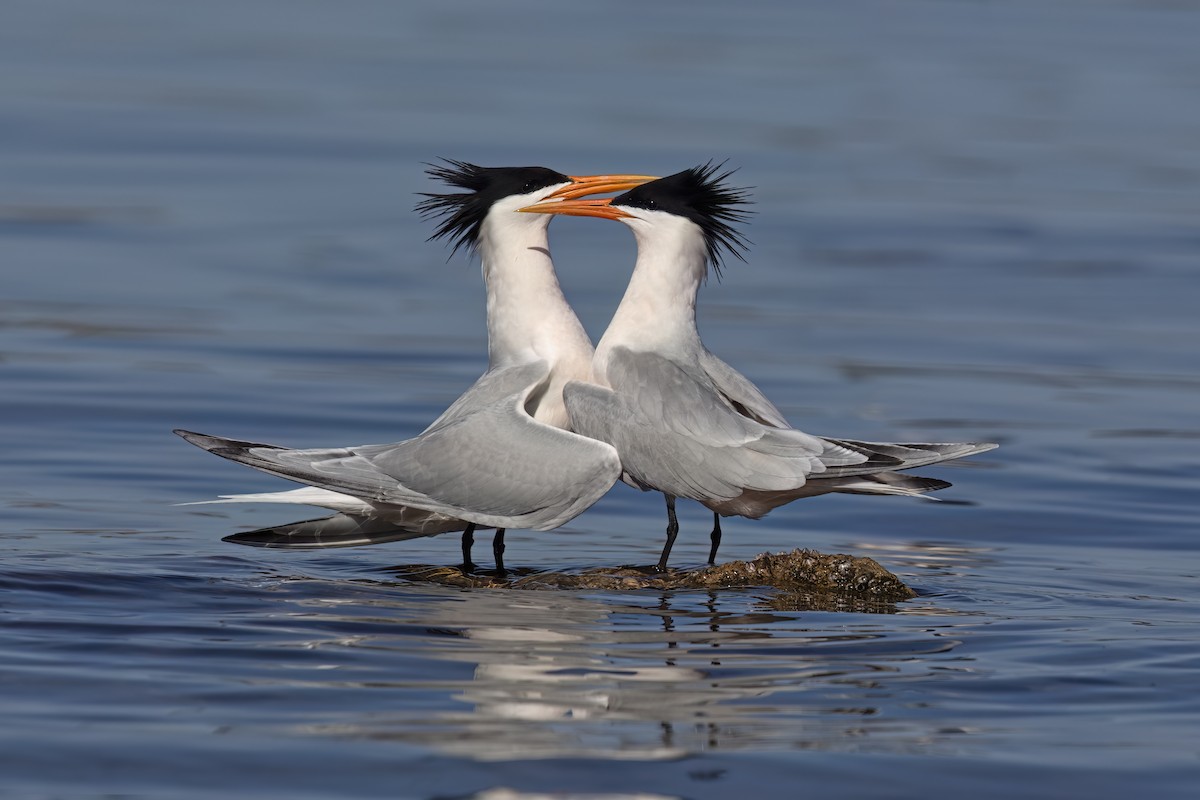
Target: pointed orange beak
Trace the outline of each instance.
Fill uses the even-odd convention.
[[[633,216],[611,205],[612,197],[586,200],[545,200],[537,204],[518,209],[522,212],[594,217],[616,220],[626,217]]]
[[[569,176],[572,183],[547,196],[546,200],[571,200],[592,195],[614,192],[623,192],[650,181],[658,179],[654,176],[634,175],[593,175],[591,176]]]

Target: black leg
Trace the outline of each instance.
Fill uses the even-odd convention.
[[[505,545],[504,538],[506,529],[502,528],[498,528],[493,539],[493,552],[497,571],[502,575],[506,572],[503,560],[503,555],[505,551]]]
[[[463,559],[462,570],[464,573],[473,571],[475,566],[471,558],[471,552],[474,541],[474,532],[477,526],[473,523],[468,523],[467,527],[464,529],[462,537],[462,549]]]
[[[716,561],[716,556],[722,537],[722,532],[720,522],[720,515],[714,511],[714,526],[710,536],[711,542],[711,548],[708,561],[708,565],[715,565]]]
[[[665,495],[668,517],[667,538],[658,563],[656,567],[656,571],[661,572],[667,571],[667,562],[673,545],[679,530],[679,525],[676,517],[675,508],[675,497],[670,495]]]

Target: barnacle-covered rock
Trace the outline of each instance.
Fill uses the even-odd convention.
[[[419,565],[396,567],[392,572],[405,580],[475,588],[595,590],[603,591],[700,589],[709,590],[768,587],[781,590],[769,604],[790,608],[869,610],[873,604],[898,602],[916,597],[915,593],[897,577],[871,558],[796,549],[785,553],[764,553],[749,561],[737,561],[691,570],[672,570],[660,573],[645,567],[604,567],[568,572],[543,572],[521,569],[498,573],[490,571],[464,572],[456,567]]]

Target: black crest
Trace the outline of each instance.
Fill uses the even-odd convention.
[[[724,163],[715,164],[711,162],[641,185],[613,199],[611,205],[666,212],[684,217],[696,223],[704,233],[707,247],[707,263],[720,277],[723,255],[730,254],[742,261],[749,242],[735,226],[745,221],[751,212],[744,208],[750,201],[747,189],[728,186],[726,182],[735,170],[724,170]]]
[[[426,174],[451,186],[467,190],[463,193],[446,194],[420,193],[425,199],[417,203],[415,210],[426,220],[439,220],[439,226],[429,240],[446,239],[452,245],[451,256],[464,246],[473,251],[477,245],[484,219],[495,202],[514,195],[530,193],[550,186],[570,182],[570,177],[544,167],[514,167],[486,168],[458,160],[443,159],[444,164],[429,164]]]

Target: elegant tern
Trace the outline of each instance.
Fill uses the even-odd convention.
[[[266,502],[313,505],[338,511],[336,516],[229,536],[228,542],[295,549],[366,545],[462,530],[464,568],[473,568],[470,553],[476,526],[497,528],[493,551],[501,571],[504,529],[512,527],[546,530],[562,525],[586,509],[609,489],[619,476],[619,460],[612,446],[570,432],[560,389],[568,380],[588,378],[593,345],[560,289],[548,247],[548,218],[512,213],[553,194],[568,199],[628,189],[652,178],[626,175],[568,176],[543,167],[485,168],[457,160],[429,168],[430,175],[463,192],[425,195],[417,210],[440,223],[431,239],[446,239],[456,252],[461,246],[479,253],[487,293],[488,371],[418,437],[390,444],[298,450],[177,430],[188,441],[214,454],[309,486],[286,492],[224,496],[216,502]]]
[[[715,513],[709,561],[714,564],[721,537],[720,516],[736,515],[757,518],[792,500],[833,492],[913,496],[950,486],[947,482],[899,473],[904,470],[975,454],[997,447],[987,443],[876,443],[810,435],[794,428],[751,381],[707,350],[697,331],[695,309],[698,290],[710,270],[719,269],[723,253],[743,259],[746,242],[735,226],[745,217],[746,192],[727,185],[729,174],[711,163],[635,187],[615,198],[584,200],[551,194],[546,201],[520,210],[551,215],[591,216],[621,221],[634,231],[638,256],[628,287],[594,354],[590,380],[571,380],[563,389],[573,431],[613,445],[621,457],[623,481],[643,490],[656,490],[665,494],[668,516],[667,538],[656,568],[664,570],[679,528],[675,513],[675,498],[695,499]]]

